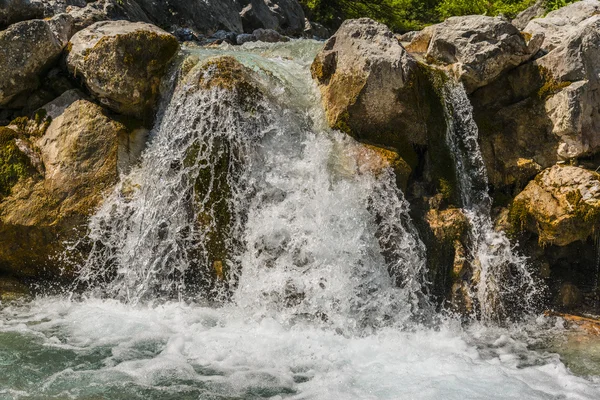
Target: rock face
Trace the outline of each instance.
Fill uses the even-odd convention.
[[[500,18],[496,18],[480,16],[466,16],[464,17],[453,17],[440,24],[424,29],[411,43],[408,50],[418,52],[424,52],[428,62],[438,64],[449,65],[454,74],[463,82],[468,92],[472,92],[478,88],[486,85],[498,78],[502,73],[527,61],[537,52],[543,39],[542,35],[534,35],[528,42],[515,26]]]
[[[0,199],[0,273],[23,278],[38,278],[46,275],[56,277],[60,272],[59,267],[65,267],[63,261],[55,258],[63,249],[65,240],[75,240],[80,237],[77,229],[84,228],[87,219],[95,210],[108,190],[117,182],[119,175],[119,165],[123,166],[137,158],[145,139],[146,131],[119,122],[100,106],[88,100],[78,91],[69,91],[45,107],[44,111],[52,120],[40,116],[38,122],[30,120],[27,125],[15,126],[14,137],[8,143],[19,148],[21,152],[20,161],[23,171],[14,179],[6,197]],[[32,132],[31,126],[37,128]]]
[[[364,18],[356,20],[347,20],[327,42],[324,48],[317,56],[311,68],[313,77],[318,81],[323,97],[324,105],[330,125],[351,135],[360,141],[397,150],[404,158],[409,146],[408,143],[426,144],[426,124],[419,108],[418,82],[419,66],[415,59],[409,55],[387,27],[369,19]]]
[[[66,60],[69,71],[74,77],[81,79],[90,92],[102,103],[116,112],[141,118],[147,121],[152,121],[152,114],[158,95],[160,82],[170,62],[180,48],[175,37],[150,24],[116,21],[114,22],[99,22],[77,33],[69,44],[69,52]]]
[[[297,0],[241,0],[242,11],[240,13],[244,31],[250,33],[257,29],[273,29],[289,35],[297,35],[303,33],[305,26],[305,16],[302,8]]]
[[[577,167],[557,165],[542,172],[515,198],[510,211],[510,220],[516,230],[525,229],[538,235],[540,242],[561,246],[565,246],[577,241],[584,241],[596,230],[600,221],[600,174]]]
[[[72,18],[62,14],[50,20],[33,20],[16,23],[0,33],[0,106],[8,104],[13,98],[21,93],[34,90],[39,86],[39,76],[58,58],[68,41],[72,22]]]
[[[175,0],[158,1],[154,0],[137,0],[135,1],[148,17],[153,22],[159,26],[167,28],[171,28],[175,26],[191,27],[204,34],[211,34],[219,30],[224,30],[239,33],[243,33],[242,22],[239,14],[240,8],[235,0],[205,0],[201,1]]]
[[[541,169],[548,168],[558,161],[588,157],[600,151],[600,81],[596,71],[600,61],[600,36],[597,32],[600,27],[600,16],[592,16],[600,6],[598,1],[581,1],[550,14],[547,18],[535,19],[527,27],[531,34],[550,33],[542,45],[542,56],[503,75],[494,82],[478,90],[471,95],[481,133],[481,143],[492,184],[498,188],[508,185],[516,185],[517,191]],[[536,29],[543,26],[545,30]]]

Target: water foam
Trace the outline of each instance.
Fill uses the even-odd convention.
[[[306,323],[285,325],[270,317],[259,319],[237,307],[209,308],[179,303],[168,303],[155,307],[127,305],[114,300],[89,300],[83,303],[56,299],[40,299],[25,308],[4,308],[0,321],[1,362],[9,367],[0,377],[0,396],[7,395],[15,399],[36,397],[136,399],[192,398],[213,399],[361,399],[516,399],[596,399],[600,393],[600,382],[594,383],[571,375],[557,356],[527,350],[518,332],[474,326],[466,333],[456,324],[448,323],[436,330],[417,328],[411,332],[388,328],[367,336],[347,336]],[[20,359],[11,361],[3,355],[8,353],[20,355]],[[548,328],[541,323],[533,329],[540,331]],[[23,342],[27,343],[28,351],[17,348]],[[16,333],[20,341],[6,339]]]

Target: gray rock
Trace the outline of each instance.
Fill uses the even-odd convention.
[[[220,30],[213,34],[212,37],[218,40],[221,40],[226,41],[232,44],[235,44],[237,35],[233,32],[229,32],[222,30]]]
[[[244,32],[248,32],[250,33],[257,29],[277,29],[279,26],[279,21],[278,19],[267,5],[264,0],[246,0],[242,2],[242,10],[240,14],[242,21]]]
[[[298,35],[302,34],[305,28],[305,17],[304,12],[297,0],[241,0],[242,10],[240,14],[245,32],[250,33],[257,29],[271,29],[276,30],[288,35]]]
[[[45,16],[43,4],[39,2],[28,0],[0,0],[0,30],[4,30],[8,26],[15,23],[27,20],[43,18]]]
[[[286,42],[290,39],[278,33],[277,31],[269,29],[257,29],[251,34],[257,39],[255,40],[269,43]]]
[[[412,42],[421,32],[422,31],[411,31],[401,35],[400,34],[398,38],[401,42],[408,43]]]
[[[253,42],[257,41],[256,37],[252,34],[241,34],[236,36],[236,43],[239,45],[243,45],[244,43]]]
[[[317,81],[321,90],[324,105],[330,126],[343,131],[363,142],[396,150],[404,158],[412,147],[406,143],[423,145],[427,143],[427,128],[425,124],[426,119],[419,96],[418,63],[401,45],[392,32],[384,25],[363,17],[362,19],[345,21],[340,28],[326,43],[324,48],[317,56],[311,68],[313,76]]]
[[[328,39],[331,35],[330,31],[322,25],[316,22],[310,21],[307,18],[305,21],[305,27],[304,34],[315,39]]]
[[[516,18],[512,20],[512,24],[518,28],[518,29],[523,30],[532,19],[543,17],[546,13],[546,0],[538,0],[535,4],[518,14]]]
[[[0,33],[0,105],[6,105],[18,94],[36,89],[39,85],[39,77],[59,56],[66,45],[72,24],[72,17],[63,14],[51,20],[33,20],[16,23]]]
[[[600,151],[600,78],[598,74],[598,65],[600,65],[600,16],[596,16],[579,23],[577,27],[565,26],[565,34],[560,44],[546,55],[536,61],[538,65],[551,74],[555,86],[563,89],[546,100],[546,110],[553,123],[553,133],[560,138],[558,153],[559,157],[566,159],[576,158]]]
[[[138,117],[148,122],[152,120],[152,114],[159,91],[160,82],[170,62],[177,52],[179,46],[176,38],[156,26],[144,23],[134,23],[122,21],[107,21],[97,23],[75,34],[69,45],[70,49],[66,61],[69,72],[75,77],[82,80],[85,85],[98,100],[116,112]]]
[[[453,17],[440,24],[425,29],[415,38],[409,47],[411,51],[419,47],[426,48],[426,59],[430,62],[449,65],[454,73],[464,84],[469,93],[492,82],[503,73],[531,59],[539,50],[543,37],[535,34],[528,42],[517,28],[502,18],[495,18],[483,16],[466,16],[464,17]]]

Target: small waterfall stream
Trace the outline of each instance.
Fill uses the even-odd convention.
[[[474,292],[470,295],[477,300],[480,317],[486,320],[502,320],[509,313],[530,312],[535,310],[541,294],[539,286],[528,268],[526,259],[518,253],[504,233],[495,230],[491,215],[492,200],[488,193],[488,182],[486,169],[478,141],[478,128],[473,118],[473,110],[463,85],[450,80],[443,86],[443,94],[447,125],[446,141],[451,154],[454,158],[457,175],[458,190],[463,209],[470,222],[470,256],[474,271]]]

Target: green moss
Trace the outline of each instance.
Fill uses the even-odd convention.
[[[438,192],[442,195],[444,199],[449,200],[453,199],[452,198],[454,193],[454,189],[451,184],[447,179],[443,178],[439,178],[438,181]]]
[[[526,227],[528,222],[529,214],[526,203],[523,201],[514,200],[509,209],[509,228],[507,232],[506,232],[509,236],[514,237],[523,232]]]
[[[232,149],[230,144],[217,140],[209,151],[205,145],[196,144],[189,149],[184,160],[184,166],[189,168],[199,163],[200,169],[194,185],[194,199],[198,211],[197,218],[200,229],[205,235],[204,243],[208,258],[210,271],[218,280],[226,280],[230,272],[227,267],[227,262],[230,258],[229,239],[231,237],[232,213],[229,206],[229,201],[233,196],[233,191],[230,185],[230,170],[235,167],[232,163]],[[208,150],[210,154],[206,158]]]
[[[347,110],[345,111],[339,115],[337,119],[333,125],[332,128],[338,130],[342,132],[350,135],[352,134],[352,130],[349,124],[349,122],[350,116],[348,111]]]
[[[547,68],[541,66],[537,68],[539,68],[539,72],[544,82],[543,86],[538,90],[537,96],[541,99],[545,99],[557,93],[564,88],[570,86],[572,82],[564,81],[558,81]]]
[[[247,112],[255,112],[260,99],[262,98],[261,92],[254,82],[250,74],[250,71],[234,58],[230,56],[223,56],[210,60],[202,65],[198,77],[198,87],[207,90],[214,88],[218,88],[234,92],[238,95],[235,98],[236,104],[241,107]]]
[[[28,157],[20,151],[15,142],[19,135],[18,133],[10,129],[4,127],[0,127],[0,200],[10,194],[13,186],[20,180],[31,175],[34,169]]]

